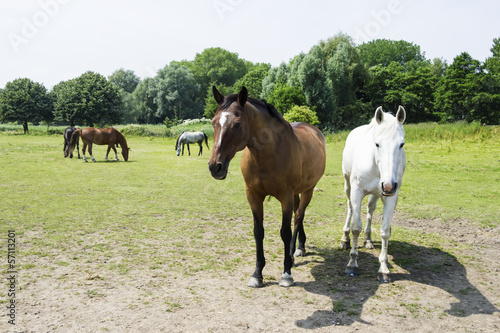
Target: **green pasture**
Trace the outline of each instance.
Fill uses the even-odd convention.
[[[210,154],[205,148],[203,156],[197,157],[198,146],[191,146],[191,156],[176,157],[173,138],[133,135],[127,137],[131,152],[128,162],[104,162],[105,146],[95,146],[94,153],[97,163],[63,157],[63,140],[61,134],[41,135],[46,128],[32,128],[30,135],[20,135],[15,131],[0,131],[0,232],[6,237],[8,230],[15,230],[20,244],[21,268],[28,271],[34,267],[32,258],[50,258],[55,265],[75,265],[75,270],[86,271],[97,269],[114,270],[125,275],[136,269],[148,269],[189,275],[201,270],[215,273],[244,266],[253,267],[254,250],[252,217],[245,197],[244,184],[239,167],[240,153],[233,159],[227,180],[217,181],[210,176],[207,165]],[[398,218],[439,219],[445,224],[460,220],[468,221],[471,226],[497,227],[500,222],[499,205],[500,191],[500,134],[497,127],[484,127],[472,124],[448,128],[435,125],[420,125],[406,126],[406,141],[407,167],[397,209]],[[345,217],[346,205],[341,172],[341,156],[346,132],[327,137],[327,167],[306,214],[306,230],[309,245],[324,249],[337,247]],[[282,245],[279,237],[280,205],[272,198],[265,203],[266,253],[268,260],[282,263]],[[400,229],[395,224],[391,241],[406,241],[418,236],[419,232]],[[374,228],[377,236],[380,220],[376,219]],[[380,218],[382,204],[378,205],[376,215]],[[428,246],[439,246],[437,241]],[[214,140],[208,140],[211,148]]]

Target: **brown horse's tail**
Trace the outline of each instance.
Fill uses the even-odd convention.
[[[67,147],[67,155],[68,155],[72,154],[78,142],[81,135],[82,130],[81,129],[77,129],[79,130],[74,131],[72,135],[68,146]]]
[[[203,133],[205,138],[205,142],[208,149],[209,149],[208,142],[208,138],[206,134],[204,133]]]

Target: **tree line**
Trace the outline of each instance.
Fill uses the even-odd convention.
[[[266,63],[255,63],[239,58],[238,54],[219,48],[209,48],[196,55],[193,61],[173,61],[158,71],[154,77],[141,80],[132,70],[119,69],[107,78],[100,74],[89,71],[76,78],[61,82],[48,91],[43,85],[24,77],[10,82],[0,92],[0,121],[15,121],[23,123],[26,132],[28,122],[64,123],[90,126],[121,123],[165,124],[169,126],[184,119],[212,117],[217,107],[210,88],[214,85],[224,94],[236,93],[245,85],[250,96],[266,100],[273,105],[290,121],[300,120],[317,123],[324,130],[350,129],[368,121],[378,105],[389,111],[395,111],[399,105],[404,105],[407,111],[407,123],[425,122],[476,121],[486,124],[500,124],[500,38],[495,38],[490,50],[493,54],[483,62],[474,59],[466,52],[461,53],[449,64],[441,58],[427,59],[418,45],[409,42],[380,39],[356,45],[350,36],[340,33],[313,46],[309,52],[300,54],[276,67]]]

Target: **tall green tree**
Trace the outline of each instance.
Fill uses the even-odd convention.
[[[404,66],[408,61],[425,61],[425,54],[420,50],[420,46],[403,40],[398,41],[383,39],[380,39],[359,45],[360,55],[361,61],[369,67],[377,65],[387,66],[392,62],[396,62]]]
[[[206,98],[205,92],[214,84],[223,84],[226,86],[233,86],[237,80],[243,77],[247,72],[247,64],[245,60],[239,58],[238,53],[233,53],[217,46],[216,48],[207,48],[202,52],[197,54],[188,67],[192,72],[196,81],[200,86],[200,92],[199,99],[201,102]]]
[[[435,107],[441,116],[443,120],[450,120],[454,121],[461,120],[465,120],[469,117],[471,109],[471,101],[476,95],[478,91],[479,80],[479,75],[482,71],[480,61],[473,59],[468,53],[464,52],[456,57],[451,65],[448,67],[446,75],[438,82],[435,94]]]
[[[268,100],[272,91],[277,83],[287,83],[289,78],[290,72],[290,66],[284,62],[283,62],[277,67],[270,68],[267,74],[262,81],[262,91],[260,97],[261,99]]]
[[[77,78],[59,83],[53,90],[54,102],[54,115],[56,120],[73,124],[78,123],[90,126],[94,126],[94,124],[102,125],[118,123],[122,120],[122,101],[121,96],[117,87],[106,80],[106,78],[100,74],[90,71],[88,71]]]
[[[185,66],[181,66],[176,63],[172,63],[159,70],[155,80],[156,81],[154,103],[158,106],[156,111],[155,116],[163,121],[166,118],[172,120],[192,118],[197,118],[201,116],[203,110],[202,106],[196,97],[199,93],[200,87],[190,69]]]
[[[132,116],[138,123],[155,124],[159,123],[163,120],[156,116],[156,111],[158,107],[154,100],[156,96],[156,82],[154,78],[146,78],[140,82],[132,94],[133,98],[134,110],[135,110]]]
[[[263,84],[263,80],[267,75],[271,67],[271,64],[262,63],[264,64],[258,64],[251,66],[248,72],[241,78],[236,81],[233,86],[234,91],[240,91],[243,86],[247,88],[249,97],[258,98],[261,96]]]
[[[271,92],[269,97],[268,102],[274,106],[280,113],[285,114],[291,110],[295,106],[302,106],[306,105],[306,99],[302,90],[302,88],[294,87],[290,86],[286,83],[278,82],[274,88]]]
[[[122,68],[112,73],[108,79],[109,82],[115,85],[120,89],[128,93],[133,93],[137,86],[140,82],[140,78],[131,70],[126,70]]]
[[[487,59],[486,58],[485,64],[486,68],[490,74],[495,74],[500,75],[500,38],[495,38],[493,41],[493,45],[491,49],[489,50],[492,52],[492,56]]]
[[[328,76],[323,64],[324,64],[323,50],[319,45],[315,45],[310,51],[302,60],[295,73],[292,70],[290,81],[298,82],[303,91],[306,98],[307,106],[316,111],[319,121],[323,124],[336,124],[338,120],[334,104],[334,94],[331,81]]]
[[[29,131],[28,122],[46,121],[48,123],[53,119],[52,112],[52,101],[46,89],[42,84],[34,82],[27,78],[20,78],[6,84],[5,88],[0,93],[0,121],[12,121],[22,123],[25,135]]]

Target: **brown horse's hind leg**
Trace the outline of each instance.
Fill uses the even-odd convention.
[[[96,162],[95,158],[93,157],[92,150],[92,143],[88,144],[88,149],[89,153],[91,156],[92,161],[95,162]]]
[[[88,162],[85,155],[86,151],[87,145],[84,141],[83,143],[82,152],[84,162]]]
[[[294,281],[291,273],[291,269],[294,263],[293,254],[291,251],[292,231],[290,226],[292,218],[294,206],[294,196],[295,195],[291,194],[280,198],[280,200],[282,207],[282,224],[280,232],[281,236],[284,246],[284,271],[280,280],[279,285],[283,287],[288,287],[294,285]]]
[[[291,243],[290,254],[297,257],[305,255],[306,249],[305,251],[306,234],[305,234],[303,222],[305,214],[305,211],[312,198],[314,190],[314,187],[309,190],[301,194],[300,200],[297,205],[298,195],[296,196],[295,201],[295,209],[294,230]],[[297,249],[295,250],[297,235],[299,241]]]

